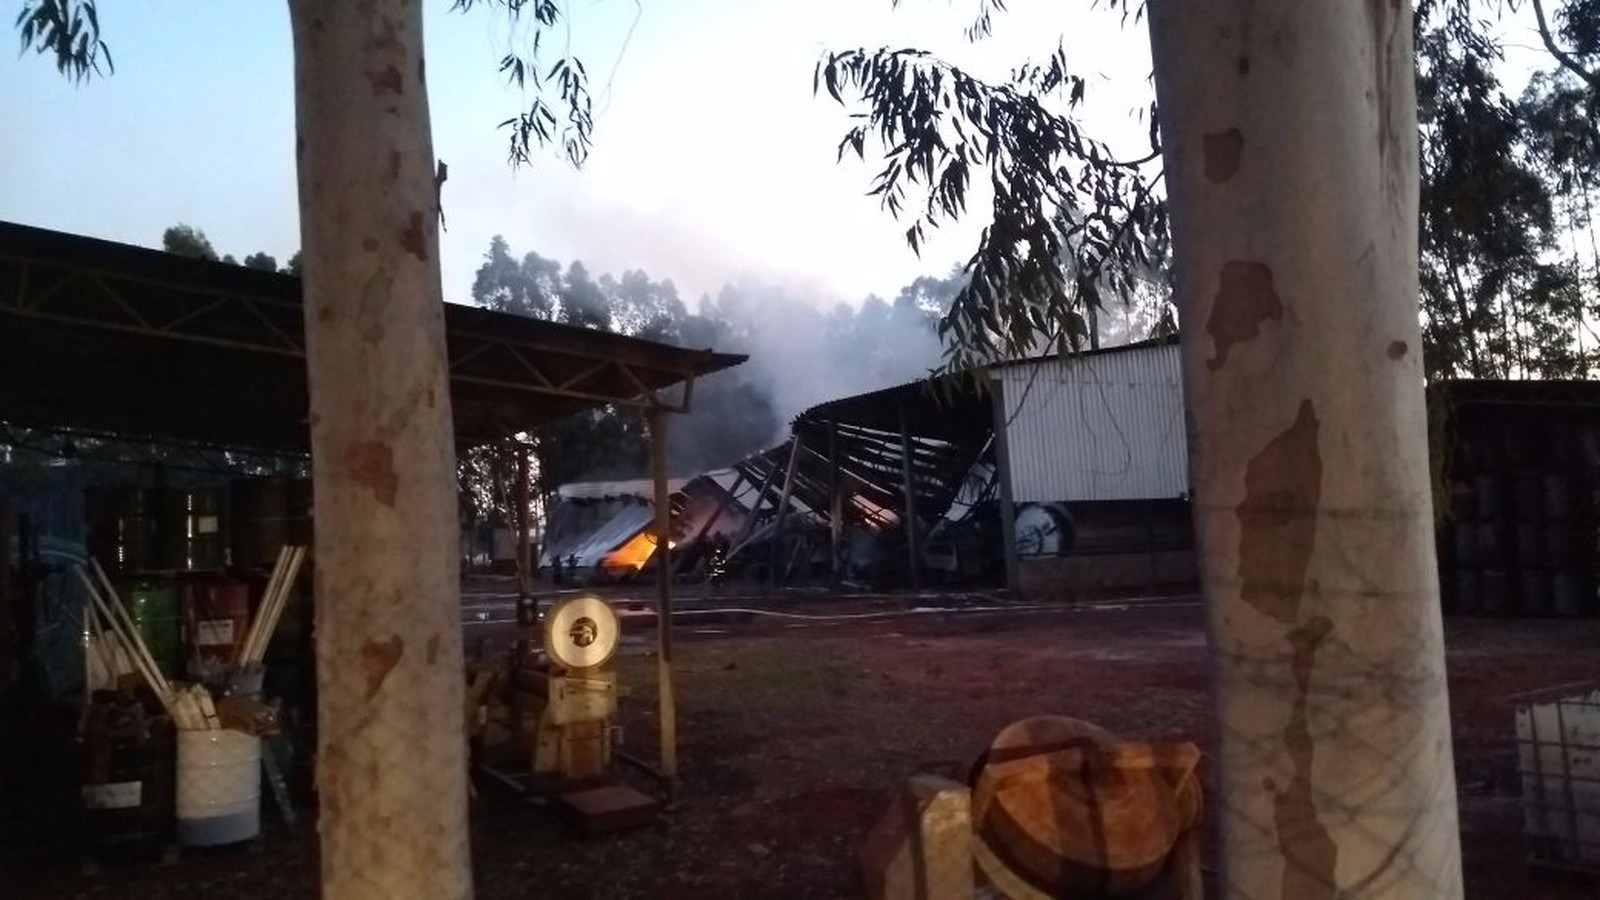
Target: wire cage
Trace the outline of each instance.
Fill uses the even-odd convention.
[[[1515,719],[1518,762],[1529,865],[1600,875],[1600,681],[1561,686],[1516,696]]]

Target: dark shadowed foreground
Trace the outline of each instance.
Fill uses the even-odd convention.
[[[588,841],[567,836],[542,812],[484,792],[474,804],[472,840],[478,898],[840,898],[857,896],[856,849],[898,782],[919,771],[963,778],[991,735],[1014,719],[1046,711],[1087,718],[1130,737],[1193,739],[1208,744],[1209,705],[1201,614],[1197,606],[1105,608],[961,619],[930,616],[813,628],[781,624],[686,628],[679,652],[683,785],[677,807],[658,829]],[[1461,796],[1468,897],[1481,898],[1591,898],[1600,885],[1528,874],[1524,868],[1510,693],[1600,677],[1600,622],[1460,620],[1447,623],[1452,713]],[[18,898],[213,898],[239,900],[313,897],[317,882],[314,831],[286,832],[268,801],[266,848],[81,877],[72,859],[49,847],[41,827],[12,831],[39,813],[7,812],[6,896]],[[653,754],[653,660],[633,655],[622,662],[629,688],[625,751]]]

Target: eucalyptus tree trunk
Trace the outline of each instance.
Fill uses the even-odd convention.
[[[330,900],[448,900],[472,894],[467,840],[462,651],[459,611],[455,469],[437,237],[438,206],[423,65],[423,12],[417,0],[290,0],[296,62],[297,144],[316,521],[316,625],[319,708],[318,776],[324,897]]]
[[[1218,709],[1225,894],[1236,899],[1460,898],[1459,840],[1432,529],[1418,312],[1418,182],[1411,7],[1397,0],[1261,3],[1248,0],[1151,0],[1150,24],[1171,208],[1190,428],[1196,522],[1209,615]]]

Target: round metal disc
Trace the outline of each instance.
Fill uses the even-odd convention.
[[[544,642],[545,650],[553,661],[568,668],[589,668],[603,665],[613,656],[620,639],[620,624],[613,609],[597,596],[584,595],[556,603],[545,616]]]

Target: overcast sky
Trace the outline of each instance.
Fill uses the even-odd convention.
[[[901,227],[864,195],[872,167],[836,164],[834,149],[847,123],[845,111],[812,93],[813,64],[828,49],[914,45],[945,54],[981,74],[998,75],[1026,57],[1045,58],[1061,34],[1084,71],[1104,74],[1096,113],[1138,149],[1142,127],[1126,113],[1147,98],[1148,47],[1143,27],[1122,28],[1117,16],[1059,0],[1014,0],[990,39],[974,48],[961,37],[975,0],[905,0],[897,11],[888,0],[570,0],[570,36],[588,67],[596,100],[595,148],[587,167],[576,173],[551,153],[520,172],[509,168],[498,123],[518,112],[523,99],[498,76],[496,63],[511,37],[503,14],[482,5],[470,13],[451,13],[449,0],[430,0],[426,28],[435,153],[450,166],[443,197],[449,231],[442,236],[445,296],[462,301],[492,234],[504,234],[516,251],[585,261],[594,272],[640,267],[656,278],[673,278],[688,299],[747,274],[813,293],[819,303],[894,292],[921,273],[942,273],[971,250],[979,221],[937,237],[920,261],[905,247]],[[221,252],[239,256],[262,249],[284,259],[298,246],[293,159],[292,62],[286,3],[257,0],[143,0],[101,4],[101,21],[117,65],[113,77],[73,86],[43,58],[0,56],[0,219],[155,247],[165,226],[184,221],[204,230]]]
[[[920,274],[940,274],[970,253],[981,219],[938,234],[919,261],[904,244],[903,230],[864,193],[873,167],[835,162],[834,148],[847,123],[844,110],[811,92],[814,63],[827,49],[921,46],[992,78],[1025,58],[1043,59],[1061,38],[1077,71],[1091,75],[1090,116],[1097,130],[1135,154],[1143,149],[1144,125],[1130,114],[1150,99],[1146,32],[1087,0],[1012,0],[989,39],[973,47],[961,36],[977,0],[828,0],[569,0],[571,40],[586,62],[596,100],[596,146],[586,169],[575,173],[551,153],[516,172],[505,161],[505,136],[495,125],[522,109],[522,98],[501,80],[495,65],[511,38],[504,15],[484,4],[469,14],[449,12],[450,0],[428,0],[427,49],[435,151],[450,167],[443,200],[450,230],[442,236],[445,297],[466,301],[472,276],[493,234],[504,234],[516,251],[584,261],[596,272],[641,268],[657,278],[672,278],[689,300],[747,274],[811,294],[819,304],[893,292]],[[182,221],[203,229],[223,254],[266,250],[283,260],[298,246],[293,159],[292,62],[286,3],[259,0],[144,0],[101,4],[102,23],[118,67],[111,78],[70,85],[44,58],[0,56],[0,218],[154,247],[164,227]]]

